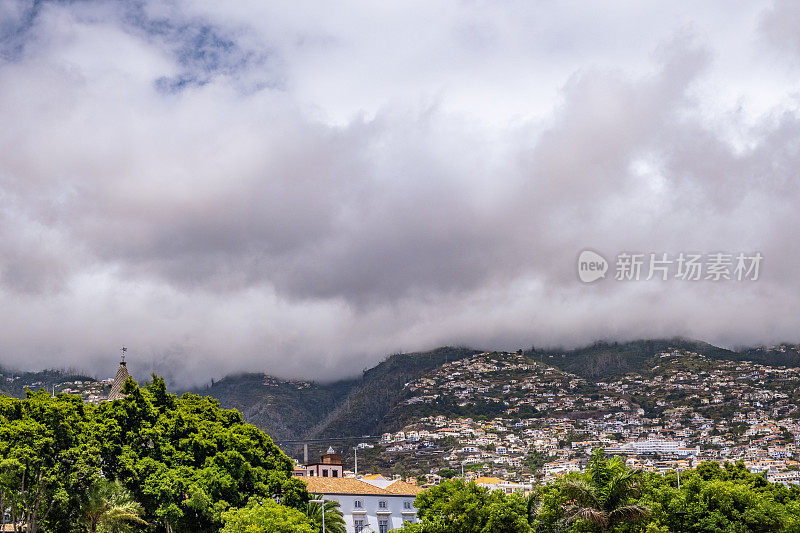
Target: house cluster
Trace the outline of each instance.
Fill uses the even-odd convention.
[[[609,395],[580,393],[590,390],[596,392],[597,387],[592,386],[583,378],[560,370],[541,361],[531,360],[521,353],[507,353],[487,352],[446,364],[429,374],[406,385],[411,396],[402,402],[409,405],[418,404],[429,404],[433,407],[439,405],[443,398],[454,401],[459,408],[487,408],[498,407],[510,414],[517,413],[533,415],[540,413],[569,412],[606,409],[629,411],[634,408],[627,399]]]
[[[418,409],[429,403],[431,416],[423,416],[396,432],[383,434],[377,444],[396,457],[395,463],[414,464],[414,457],[425,457],[425,467],[414,473],[435,484],[441,477],[437,474],[444,469],[469,479],[494,478],[524,485],[537,478],[546,480],[584,468],[590,451],[601,446],[609,454],[621,455],[629,465],[650,470],[689,468],[702,461],[743,461],[752,471],[765,472],[771,479],[798,484],[800,428],[798,407],[800,400],[800,368],[769,367],[748,361],[715,360],[682,349],[657,354],[648,372],[627,374],[621,378],[592,382],[517,353],[486,353],[450,363],[406,385],[406,404]],[[487,420],[486,412],[499,413]]]
[[[68,381],[57,384],[54,388],[54,392],[57,394],[61,393],[77,395],[81,396],[84,401],[91,403],[98,403],[106,399],[113,384],[114,380],[109,378],[99,381],[91,380],[84,380]]]
[[[75,380],[69,380],[56,383],[42,381],[41,379],[26,379],[28,376],[12,375],[6,375],[0,374],[0,381],[6,384],[6,388],[19,394],[23,393],[27,389],[33,390],[44,389],[52,393],[59,394],[61,393],[81,396],[84,402],[97,403],[106,399],[113,383],[113,379],[108,379],[100,381],[88,378]],[[0,390],[5,388],[0,384]]]

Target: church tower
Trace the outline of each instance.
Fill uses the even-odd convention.
[[[126,366],[125,355],[127,348],[123,346],[121,349],[122,354],[120,363],[115,377],[113,382],[111,391],[108,397],[108,401],[111,401],[125,397],[122,391],[126,381],[130,375]]]

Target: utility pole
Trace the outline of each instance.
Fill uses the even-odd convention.
[[[355,466],[354,468],[355,472],[356,477],[358,473],[358,469],[357,454],[358,447],[357,445],[354,449],[355,455]]]

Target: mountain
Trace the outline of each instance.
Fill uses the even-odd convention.
[[[633,373],[650,375],[660,354],[674,350],[696,354],[712,360],[749,361],[769,366],[800,366],[800,346],[787,344],[730,350],[690,339],[674,338],[622,342],[601,342],[573,350],[535,349],[509,354],[460,347],[444,347],[429,351],[393,355],[356,377],[328,383],[279,379],[267,374],[253,373],[226,376],[207,387],[187,391],[216,397],[223,408],[237,408],[247,420],[267,432],[278,442],[349,439],[396,430],[416,417],[437,414],[478,417],[495,415],[512,407],[503,403],[524,397],[531,391],[519,387],[533,387],[537,394],[563,394],[567,391],[579,391],[585,395],[597,394],[595,383]],[[25,389],[68,390],[90,393],[103,384],[76,371],[54,370],[20,373],[0,368],[0,392],[18,397],[25,395]],[[480,401],[466,401],[444,386],[448,375],[460,371],[459,363],[479,354],[497,363],[485,363],[498,369],[468,369],[472,380],[483,381],[482,388],[488,387]],[[424,388],[418,382],[423,379],[433,379],[449,392],[431,402],[414,400]],[[535,416],[535,405],[521,402],[518,415]],[[591,407],[571,406],[573,415]],[[469,395],[470,386],[463,386],[462,396]]]
[[[280,380],[265,374],[245,374],[227,377],[205,388],[189,391],[218,398],[223,408],[235,408],[241,411],[246,419],[263,429],[279,442],[305,439],[334,438],[344,436],[356,437],[383,431],[392,424],[386,418],[387,413],[395,406],[406,383],[447,362],[471,356],[481,350],[459,347],[443,347],[432,351],[391,355],[374,367],[364,371],[360,377],[326,384],[306,381]]]
[[[263,374],[245,374],[227,377],[206,388],[192,391],[218,398],[222,407],[239,409],[247,420],[262,428],[279,442],[325,440],[344,438],[357,441],[359,437],[396,430],[416,417],[437,414],[478,417],[495,415],[510,408],[501,401],[485,400],[458,405],[465,402],[454,395],[445,395],[433,402],[415,402],[419,389],[412,390],[411,385],[421,379],[434,379],[443,384],[448,373],[458,372],[458,362],[485,352],[476,349],[460,347],[443,347],[431,351],[392,355],[357,378],[328,383],[282,380]],[[509,354],[486,352],[497,360],[498,369],[486,371],[484,378],[491,386],[489,397],[514,379],[518,385],[504,390],[513,398],[525,396],[518,387],[536,387],[537,394],[554,394],[577,389],[584,395],[597,394],[596,382],[635,373],[650,375],[661,353],[673,351],[695,354],[712,360],[751,361],[770,366],[800,366],[800,348],[794,345],[728,350],[704,342],[680,338],[621,342],[601,342],[573,350],[531,350]],[[535,408],[523,402],[519,407],[519,415],[535,416]],[[570,407],[573,416],[594,407],[577,405]]]
[[[741,354],[703,342],[679,338],[671,339],[641,340],[621,343],[615,342],[598,342],[586,347],[566,351],[562,350],[530,351],[526,353],[534,359],[551,364],[567,372],[571,372],[588,379],[599,379],[623,375],[630,372],[643,372],[647,370],[650,361],[656,354],[673,349],[685,350],[716,359],[737,359]]]
[[[758,363],[771,366],[800,366],[800,346],[789,344],[783,344],[778,346],[768,347],[762,347],[745,349],[739,352],[734,352],[729,359],[736,360],[749,360]]]
[[[188,391],[217,398],[222,408],[234,408],[240,411],[246,420],[265,430],[277,441],[292,440],[305,437],[311,428],[318,426],[327,415],[341,406],[350,393],[359,384],[359,379],[343,380],[327,384],[295,380],[281,380],[265,374],[248,373],[238,375],[228,376],[206,388]]]
[[[0,367],[0,394],[21,398],[25,396],[27,389],[34,390],[44,389],[51,393],[54,386],[57,393],[70,385],[74,391],[74,382],[88,385],[97,383],[96,379],[80,373],[74,370],[56,369],[50,369],[33,372],[22,372]]]

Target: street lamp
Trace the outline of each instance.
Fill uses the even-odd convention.
[[[322,533],[326,533],[325,522],[325,511],[324,504],[325,506],[325,501],[326,500],[322,499],[314,500],[316,499],[312,499],[308,502],[311,503],[317,503],[321,505],[322,525]]]

